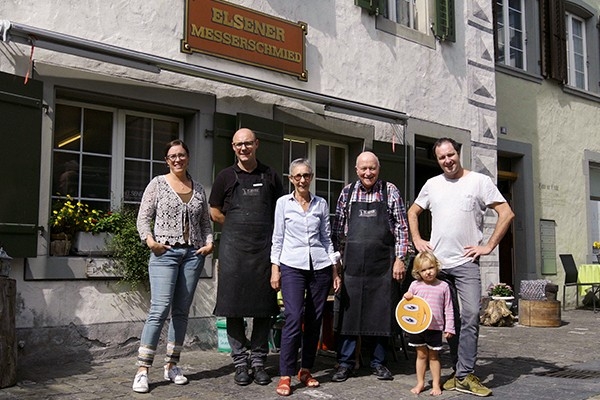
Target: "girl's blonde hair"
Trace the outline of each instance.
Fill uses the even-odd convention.
[[[414,278],[418,280],[423,280],[419,273],[421,270],[423,265],[428,262],[435,267],[436,271],[436,276],[440,271],[440,263],[433,253],[429,251],[425,251],[417,254],[414,259],[412,272],[411,273]]]

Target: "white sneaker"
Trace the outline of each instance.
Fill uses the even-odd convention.
[[[164,370],[164,378],[165,380],[169,380],[173,382],[178,385],[182,385],[187,383],[188,379],[184,376],[182,371],[180,367],[176,366],[172,367],[173,368],[168,369],[168,366],[165,365]]]
[[[145,393],[149,392],[149,385],[147,372],[138,372],[135,376],[132,387],[133,391],[140,393]]]

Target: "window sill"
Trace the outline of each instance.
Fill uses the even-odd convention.
[[[563,85],[563,91],[566,93],[580,97],[589,100],[600,103],[600,95],[596,93],[594,93],[587,91],[571,86],[567,85]]]
[[[376,29],[380,30],[393,35],[422,45],[430,48],[435,49],[436,43],[435,37],[407,27],[399,24],[381,16],[376,16]]]
[[[515,77],[530,81],[536,83],[541,84],[543,80],[542,76],[528,72],[528,71],[523,70],[503,64],[496,63],[495,68],[496,72],[503,73]]]
[[[118,279],[122,276],[115,271],[114,259],[103,257],[96,257],[58,256],[40,257],[26,259],[24,280],[75,280],[98,279]]]
[[[43,280],[111,280],[120,279],[121,275],[116,272],[114,266],[114,260],[106,257],[58,256],[37,256],[39,257],[25,259],[24,281]],[[204,267],[199,278],[213,278],[213,259],[211,254],[205,260]]]

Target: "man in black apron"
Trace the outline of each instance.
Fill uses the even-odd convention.
[[[232,147],[237,157],[237,163],[223,170],[216,176],[209,200],[212,220],[223,225],[219,248],[219,260],[217,298],[214,315],[226,317],[228,341],[232,350],[231,354],[236,371],[234,379],[235,383],[243,386],[255,382],[262,385],[270,383],[271,379],[263,367],[269,351],[268,342],[272,316],[279,313],[275,292],[270,285],[271,273],[270,252],[274,210],[277,198],[281,196],[283,191],[281,179],[276,172],[256,159],[258,140],[251,130],[243,128],[234,133]],[[253,317],[253,327],[250,341],[246,338],[244,317]]]
[[[338,358],[339,366],[332,378],[333,382],[343,382],[349,377],[355,366],[358,336],[366,343],[370,341],[373,348],[370,363],[373,373],[379,380],[393,380],[392,374],[385,365],[385,356],[390,337],[395,329],[394,309],[399,299],[399,284],[404,278],[406,271],[404,260],[408,247],[408,230],[404,203],[396,186],[391,183],[379,180],[379,160],[372,152],[364,152],[357,157],[356,170],[359,180],[345,187],[339,197],[332,232],[332,238],[335,249],[343,253],[343,283],[341,292],[336,301],[337,316],[336,327],[339,334]]]

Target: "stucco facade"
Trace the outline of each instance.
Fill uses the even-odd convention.
[[[180,51],[184,20],[185,2],[138,1],[85,2],[56,0],[44,2],[8,0],[0,4],[0,19],[115,47],[246,78],[382,109],[402,116],[392,124],[374,115],[358,116],[326,110],[324,102],[304,100],[272,91],[246,87],[238,82],[230,84],[194,76],[189,68],[182,72],[166,70],[155,73],[37,47],[30,46],[9,41],[0,43],[0,71],[24,77],[30,69],[32,78],[43,82],[47,111],[43,116],[38,224],[47,228],[39,239],[37,257],[14,259],[11,276],[17,280],[18,301],[17,324],[21,360],[48,356],[48,350],[73,347],[95,356],[131,352],[136,348],[149,301],[147,292],[133,291],[113,280],[94,280],[76,275],[65,279],[52,273],[56,262],[48,253],[47,223],[51,206],[53,133],[56,104],[65,93],[90,103],[99,98],[120,98],[119,108],[127,108],[128,102],[180,114],[184,124],[184,138],[192,147],[191,173],[210,192],[213,173],[213,116],[217,113],[236,115],[241,113],[285,123],[293,133],[309,129],[315,132],[311,140],[347,141],[346,181],[353,180],[353,155],[377,141],[406,147],[408,164],[401,189],[408,205],[416,195],[415,175],[421,171],[416,148],[425,140],[451,136],[463,144],[463,165],[495,178],[497,129],[496,114],[496,86],[494,69],[491,3],[478,1],[455,2],[456,42],[440,41],[433,37],[429,27],[402,35],[383,30],[383,17],[371,15],[351,0],[307,2],[235,0],[231,3],[283,19],[307,23],[306,54],[307,82],[288,75],[203,54],[185,54]],[[216,345],[213,310],[217,275],[210,259],[199,285],[191,313],[187,344]],[[482,287],[498,280],[498,255],[494,253],[482,259]],[[572,178],[551,176],[545,179],[558,182],[567,204],[577,204],[569,185],[576,185]],[[514,140],[523,140],[539,125],[556,131],[557,126],[541,118]],[[551,216],[559,212],[540,203],[535,212]],[[550,161],[539,169],[560,172],[562,168]],[[433,21],[434,1],[427,1],[427,11]],[[583,126],[591,126],[594,120],[580,121]],[[488,231],[496,219],[491,212]],[[583,252],[585,245],[582,239],[577,248]],[[556,146],[552,151],[561,152],[564,148]],[[547,137],[539,143],[551,144]],[[572,232],[561,233],[566,239]],[[41,275],[32,277],[31,270]]]

